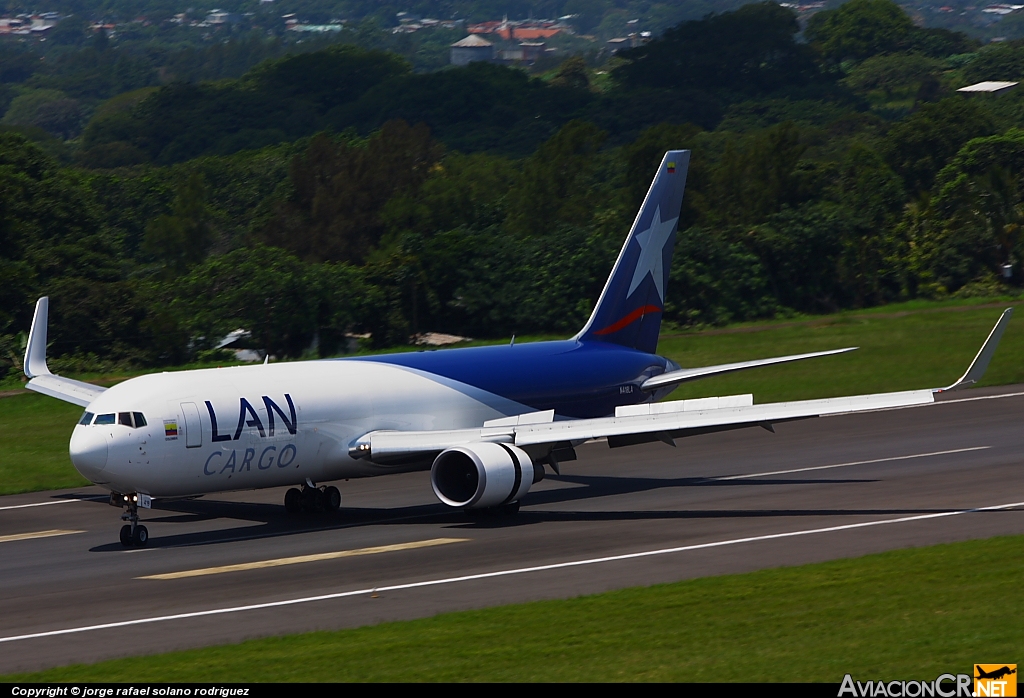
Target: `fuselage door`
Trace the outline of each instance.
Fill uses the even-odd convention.
[[[184,415],[186,446],[189,448],[202,447],[202,428],[199,411],[194,402],[181,403],[182,411]]]

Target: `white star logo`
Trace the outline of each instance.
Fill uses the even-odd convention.
[[[642,250],[627,294],[629,298],[649,273],[652,277],[662,303],[664,303],[664,286],[663,251],[669,237],[676,227],[678,217],[665,221],[661,220],[660,205],[656,210],[650,226],[647,230],[637,234],[636,239]]]

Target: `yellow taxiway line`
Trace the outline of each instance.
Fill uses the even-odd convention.
[[[51,537],[74,534],[84,533],[86,531],[78,530],[58,530],[48,530],[8,535],[0,536],[0,543]]]
[[[470,539],[458,538],[438,538],[427,540],[380,546],[282,558],[245,563],[204,568],[168,573],[143,576],[136,579],[169,580],[212,575],[240,571],[275,567],[374,554],[431,547],[460,542],[465,542]]]

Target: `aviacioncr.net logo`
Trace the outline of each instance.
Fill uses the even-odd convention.
[[[904,680],[878,681],[855,681],[849,673],[844,677],[837,697],[850,696],[857,698],[872,698],[884,696],[894,698],[972,698],[972,676],[968,674],[951,674],[945,673],[930,681]]]
[[[981,698],[997,697],[1002,698],[1011,698],[1017,696],[1017,664],[974,664],[974,696]]]

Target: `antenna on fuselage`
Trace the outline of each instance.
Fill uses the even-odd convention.
[[[268,365],[269,361],[269,352],[265,357],[265,359],[263,363],[264,365]]]
[[[510,346],[514,346],[515,340],[515,334],[513,334],[511,338],[510,345]]]

